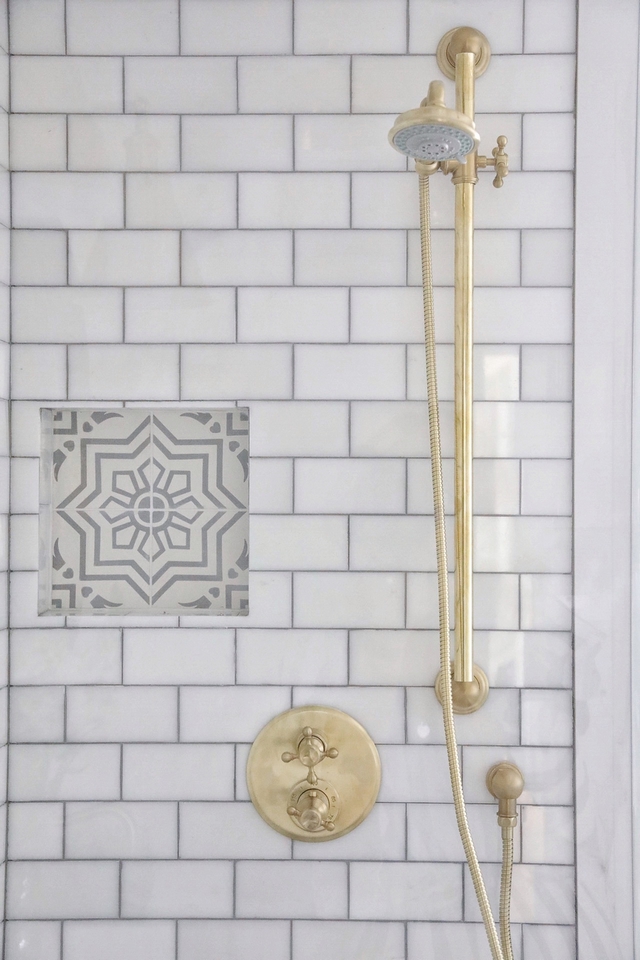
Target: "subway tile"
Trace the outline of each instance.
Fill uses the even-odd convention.
[[[513,630],[519,627],[518,617],[519,611],[518,576],[514,574],[486,573],[475,573],[474,578],[474,628],[484,630]],[[414,629],[438,629],[438,607],[436,573],[408,573],[407,578],[407,627]],[[450,576],[450,615],[453,623],[453,582]]]
[[[243,228],[317,228],[350,227],[350,188],[348,175],[339,173],[252,173],[246,173],[239,176],[239,225]]]
[[[10,918],[24,919],[55,918],[116,917],[118,912],[118,863],[14,862],[9,865],[7,883],[7,913]]]
[[[178,284],[179,270],[179,238],[177,233],[166,231],[86,231],[71,232],[69,236],[69,281],[72,285],[139,286],[169,286]]]
[[[6,518],[2,518],[0,536],[5,544],[9,540],[9,565],[12,570],[38,570],[38,516],[16,516],[12,517],[10,536],[7,538],[7,525]],[[6,569],[7,564],[6,560],[0,565]]]
[[[128,744],[123,747],[123,798],[129,800],[227,800],[232,798],[233,788],[233,749],[230,745],[190,744],[147,745]]]
[[[554,517],[484,517],[476,517],[475,525],[474,564],[476,570],[488,572],[522,572],[563,573],[571,570],[571,523],[568,518]]]
[[[5,960],[41,960],[44,956],[49,960],[60,960],[61,940],[61,925],[59,921],[7,921],[5,937]]]
[[[576,960],[577,956],[576,949],[576,934],[575,927],[568,925],[531,924],[523,926],[523,942],[527,960],[543,960],[547,957],[552,957],[556,960]]]
[[[522,155],[522,132],[523,118],[521,114],[515,113],[496,113],[492,111],[488,113],[476,113],[475,122],[481,138],[479,149],[480,154],[490,155],[497,142],[498,136],[507,136],[508,169],[512,172],[524,169]],[[483,191],[494,193],[491,185],[494,175],[491,168],[487,168],[480,174]]]
[[[8,857],[13,860],[58,859],[63,855],[63,805],[59,803],[12,803],[9,807],[9,821],[8,838],[9,842]]]
[[[572,622],[572,593],[571,576],[566,574],[529,574],[521,576],[521,628],[529,630],[570,630]]]
[[[476,404],[475,439],[475,455],[479,457],[507,457],[564,458],[571,455],[571,409],[569,403],[521,403],[486,402]]]
[[[518,690],[493,689],[480,718],[476,717],[470,720],[467,714],[456,718],[457,739],[460,744],[517,744],[519,740],[519,718],[520,706]],[[412,743],[445,743],[442,721],[442,708],[431,687],[410,687],[407,691],[407,740]],[[430,683],[436,678],[432,676]]]
[[[238,171],[249,170],[272,171],[287,171],[293,168],[293,143],[292,118],[287,116],[212,116],[206,117],[184,116],[182,124],[183,171]],[[256,154],[255,143],[260,143],[259,158]]]
[[[553,287],[543,288],[529,287],[500,289],[488,287],[475,290],[475,324],[477,343],[539,343],[543,344],[570,343],[572,339],[572,324],[573,320],[572,293],[571,288]],[[533,236],[546,231],[531,231],[529,235]],[[550,231],[552,237],[564,231]]]
[[[418,683],[429,684],[434,681],[439,669],[438,634],[434,631],[400,630],[376,630],[353,630],[350,635],[350,680],[351,684],[408,685]]]
[[[572,762],[571,750],[567,748],[518,746],[464,746],[463,751],[464,783],[468,803],[487,802],[486,773],[493,764],[505,760],[515,763],[523,772],[526,784],[519,803],[532,804],[570,805],[573,801]]]
[[[408,287],[359,287],[351,289],[351,342],[423,343],[424,337],[421,290]],[[443,320],[442,297],[448,293],[442,288],[435,288],[434,294],[436,321],[436,333],[439,343],[443,338]]]
[[[540,923],[573,923],[575,918],[575,878],[573,868],[565,865],[514,864],[511,911],[513,923],[535,922]],[[469,874],[465,871],[465,918],[476,921],[482,919],[472,890],[472,885]],[[486,871],[491,900],[497,904],[499,887],[500,867],[496,864],[489,865]]]
[[[252,433],[252,456],[346,456],[348,452],[348,406],[345,402],[325,401],[297,401],[293,402],[258,402],[251,405]]]
[[[293,512],[293,460],[288,458],[254,458],[252,463],[251,492],[251,508],[253,513],[284,514]]]
[[[182,395],[184,399],[202,399],[210,395],[212,387],[218,399],[234,399],[240,395],[248,399],[290,399],[292,390],[292,364],[291,347],[283,344],[236,344],[204,345],[184,345],[181,357],[181,379]]]
[[[352,109],[354,113],[374,113],[396,114],[419,106],[421,101],[427,94],[430,77],[439,77],[440,73],[435,56],[355,56],[353,60],[352,99]],[[395,117],[387,124],[384,139],[385,148],[392,153],[396,152],[389,142],[387,136],[389,130],[393,125]],[[451,88],[448,87],[448,98],[451,103]]]
[[[356,173],[352,174],[352,208],[353,226],[357,228],[401,229],[406,228],[417,229],[419,225],[418,179],[413,172]],[[453,227],[453,208],[449,211],[444,203],[440,204],[442,188],[447,186],[446,180],[433,180],[432,181],[431,213],[432,217],[431,221],[434,227]],[[445,199],[453,199],[448,192]]]
[[[56,115],[39,115],[17,114],[10,117],[10,136],[11,170],[65,170],[67,150],[66,145],[66,120],[64,116]]]
[[[406,266],[406,244],[404,232],[396,231],[301,231],[296,233],[295,256],[295,275],[297,284],[308,285],[383,285],[404,283]]]
[[[70,920],[64,924],[64,948],[65,960],[81,960],[89,956],[94,960],[111,960],[114,956],[121,960],[137,960],[144,956],[152,957],[156,960],[174,960],[176,935],[174,922],[170,920],[147,921],[143,920],[100,920],[80,921]]]
[[[460,863],[464,861],[464,852],[460,839],[453,802],[439,804],[411,804],[407,805],[408,860]],[[467,804],[467,815],[476,851],[481,862],[502,862],[501,832],[496,821],[496,806],[492,803]],[[514,855],[517,862],[520,858],[520,829],[516,829],[514,839]]]
[[[14,287],[12,297],[13,321],[13,334],[15,342],[59,343],[96,341],[101,342],[119,342],[122,338],[122,293],[115,289],[83,288]]]
[[[428,453],[427,417],[426,402],[409,401],[405,402],[370,401],[352,403],[351,432],[351,455],[357,457],[426,457]],[[453,438],[452,423],[442,422],[443,456],[452,457]],[[452,404],[441,404],[441,416],[444,407],[450,408]]]
[[[314,573],[295,573],[294,578],[294,626],[299,627],[360,628],[375,627],[397,628],[404,625],[404,576],[399,573],[318,572]]]
[[[122,865],[122,916],[127,917],[192,917],[231,916],[233,911],[232,894],[232,863],[224,863],[189,861],[127,862]]]
[[[404,924],[397,922],[334,921],[293,921],[293,960],[323,960],[329,954],[339,956],[344,960],[358,960],[364,956],[369,960],[397,960],[404,955]]]
[[[475,215],[478,228],[502,229],[513,228],[571,228],[573,224],[573,175],[566,172],[513,172],[509,179],[509,195],[504,191],[491,192],[478,190],[475,203]]]
[[[128,57],[125,61],[125,111],[129,113],[177,114],[212,113],[234,113],[236,109],[236,79],[235,60],[231,57],[182,57]]]
[[[522,230],[522,283],[526,286],[542,286],[571,287],[573,279],[573,235],[572,230]]]
[[[269,288],[252,287],[238,289],[238,337],[239,341],[258,342],[272,341],[299,342],[329,341],[339,342],[348,340],[348,291],[340,288]]]
[[[421,957],[428,956],[440,957],[455,956],[481,957],[489,949],[484,924],[465,921],[460,923],[450,922],[411,922],[407,925],[408,929],[407,938],[409,960],[420,960]],[[515,960],[521,960],[520,939],[516,929],[512,924],[513,950]]]
[[[62,686],[36,687],[18,687],[11,690],[10,701],[10,732],[12,743],[34,742],[53,742],[65,740],[65,690]]]
[[[18,284],[66,285],[67,281],[67,235],[64,231],[13,230],[11,241],[11,283]]]
[[[14,398],[47,399],[64,399],[66,395],[66,370],[67,366],[65,345],[46,346],[17,344],[13,346],[11,353],[12,357],[12,388]]]
[[[178,0],[157,0],[151,5],[145,0],[67,0],[66,17],[67,53],[72,54],[106,55],[111,54],[175,54],[179,52]]]
[[[122,109],[122,59],[117,57],[86,57],[64,56],[34,57],[16,56],[12,58],[11,71],[12,110],[17,113],[120,113]]]
[[[30,513],[37,513],[39,506],[39,464],[36,458],[14,458],[11,467],[11,504],[15,514]]]
[[[575,149],[575,122],[572,114],[531,114],[523,116],[523,136],[524,170],[573,170]]]
[[[181,803],[180,808],[180,854],[181,858],[206,859],[245,859],[252,858],[275,859],[289,859],[291,855],[291,841],[273,830],[268,829],[252,804],[234,802],[230,803]]]
[[[243,861],[236,865],[236,916],[241,917],[299,919],[336,919],[347,918],[347,864],[341,863]]]
[[[120,631],[112,629],[70,631],[50,628],[31,630],[12,630],[11,640],[12,684],[104,684],[120,682]]]
[[[12,178],[13,200],[13,220],[16,227],[31,228],[117,228],[123,226],[123,197],[122,178],[114,174],[86,173],[15,173]]]
[[[436,566],[435,548],[431,518],[408,516],[352,516],[350,526],[350,565],[352,569],[370,570],[434,570]]]
[[[230,228],[236,226],[236,178],[231,174],[183,173],[166,174],[141,173],[128,175],[126,185],[126,217],[127,227],[160,229],[205,228]]]
[[[347,682],[347,631],[314,629],[304,630],[241,630],[237,634],[237,682],[241,684],[312,684],[316,683],[343,684]]]
[[[413,53],[427,53],[434,54],[439,40],[443,34],[462,23],[480,23],[486,36],[490,38],[491,48],[493,54],[520,53],[522,49],[523,7],[521,0],[516,0],[505,6],[493,0],[457,0],[453,7],[435,0],[410,0],[410,22],[411,28],[409,50]]]
[[[237,626],[245,628],[288,628],[291,624],[291,572],[249,571],[249,594],[251,598],[249,614],[236,617],[225,617],[225,626],[232,627]],[[213,617],[206,619],[201,616],[196,617],[180,616],[180,626],[202,628],[206,623],[211,627],[219,627],[219,618]]]
[[[232,288],[133,288],[125,290],[125,339],[130,342],[197,342],[201,343],[233,341],[235,337],[235,297]]]
[[[252,742],[265,724],[275,715],[285,711],[290,705],[290,690],[286,687],[275,687],[259,690],[252,686],[242,687],[231,686],[223,687],[197,687],[182,687],[180,702],[180,736],[182,741],[229,742]]]
[[[446,760],[445,747],[438,745],[380,745],[379,750],[384,775],[378,800],[382,802],[398,802],[402,803],[421,802],[448,802],[450,798],[450,785]]]
[[[321,688],[305,687],[295,688],[293,692],[293,706],[299,706],[320,701],[328,706],[337,708],[351,715],[362,724],[376,743],[402,743],[405,738],[405,721],[404,692],[401,688],[359,687],[330,687],[323,684]]]
[[[13,628],[40,627],[42,623],[37,611],[38,585],[38,576],[36,571],[14,571],[9,575],[10,603]],[[7,626],[6,618],[7,612],[3,595],[0,592],[0,624]],[[52,617],[47,619],[47,624],[53,627],[64,626],[64,617]],[[0,581],[4,587],[4,577],[0,577]]]
[[[68,136],[69,170],[151,171],[178,170],[180,163],[180,138],[179,121],[178,117],[114,116],[78,116],[68,117]]]
[[[347,4],[334,0],[297,0],[295,23],[295,52],[299,54],[338,53],[389,53],[404,52],[406,45],[406,6],[403,0],[352,0]]]
[[[505,286],[511,287],[520,285],[520,265],[521,261],[520,240],[521,232],[517,230],[497,229],[484,230],[475,229],[475,252],[474,275],[476,290],[484,286],[495,287]],[[453,286],[454,282],[453,276],[454,254],[453,231],[435,229],[432,233],[433,265],[433,272],[436,284]],[[408,236],[408,281],[410,285],[421,285],[420,237],[418,231],[411,231]]]
[[[238,89],[239,111],[243,113],[324,113],[348,113],[350,106],[350,62],[347,56],[307,57],[298,55],[286,57],[241,57],[238,62]]]
[[[182,243],[182,276],[184,285],[288,285],[292,279],[292,239],[290,231],[238,230],[213,231],[184,231]],[[264,256],[268,248],[269,256]]]
[[[406,158],[390,147],[387,134],[395,118],[389,115],[343,116],[315,116],[303,115],[295,118],[295,169],[300,170],[334,171],[369,170],[406,170]]]
[[[570,460],[522,460],[522,513],[536,515],[570,515],[572,506],[572,465]]]
[[[511,112],[570,112],[574,110],[575,58],[571,55],[541,54],[530,56],[503,56],[494,58],[491,65],[492,69],[486,73],[482,85],[482,105],[490,102],[494,111]]]
[[[65,20],[64,0],[31,0],[27,3],[22,0],[10,0],[11,36],[11,54],[65,54]]]
[[[345,860],[403,860],[405,855],[405,804],[384,804],[376,803],[364,822],[355,830],[346,835],[335,840],[330,844],[294,843],[294,858],[310,860],[330,859]]]
[[[485,666],[491,686],[542,687],[572,688],[572,634],[557,632],[511,632],[489,631],[476,634],[476,645],[478,652],[478,661]]]
[[[403,513],[405,509],[405,466],[400,460],[366,459],[354,460],[346,458],[336,459],[298,459],[295,463],[295,503],[297,512],[326,514]]]
[[[574,862],[574,836],[573,809],[569,807],[539,806],[522,806],[521,811],[523,840],[522,853],[523,862],[554,863],[570,864]]]
[[[177,739],[177,699],[175,691],[167,687],[135,687],[131,686],[97,687],[76,686],[68,691],[66,709],[67,740],[74,742],[171,741]]]
[[[542,746],[571,746],[573,742],[573,703],[571,690],[545,690],[522,690],[522,743],[527,745]]]
[[[405,352],[402,346],[356,345],[298,345],[295,349],[295,396],[302,399],[403,399],[405,394]]]
[[[520,460],[475,459],[473,466],[473,491],[474,513],[484,515],[501,515],[518,514],[520,494]],[[407,462],[408,472],[408,513],[413,514],[433,514],[433,498],[430,460],[422,459],[412,459]],[[445,492],[445,509],[447,513],[453,513],[453,462],[446,459],[443,463],[443,472]]]
[[[208,0],[207,4],[199,0],[181,0],[181,53],[186,54],[277,54],[291,53],[292,10],[288,0],[243,0],[241,7],[233,0]]]
[[[572,350],[570,346],[550,345],[527,345],[522,347],[522,400],[571,400],[573,387]]]
[[[574,52],[576,43],[576,7],[572,0],[526,0],[525,15],[524,49],[526,53],[554,53]]]
[[[170,345],[127,345],[77,345],[69,347],[69,393],[71,398],[86,399],[119,399],[124,396],[130,399],[178,399],[177,347]]]
[[[459,865],[438,863],[352,863],[350,867],[350,896],[351,916],[355,919],[398,920],[462,920],[462,874]]]
[[[252,516],[252,569],[317,570],[346,570],[348,566],[348,541],[347,518],[340,516],[328,517],[306,516]]]
[[[290,923],[286,921],[235,920],[182,920],[178,922],[178,954],[181,960],[209,960],[212,942],[216,945],[217,960],[236,960],[240,957],[250,956],[257,960],[290,960]]]
[[[173,858],[177,856],[177,835],[178,823],[177,806],[173,803],[70,803],[66,804],[65,829],[65,857],[69,859],[138,859]]]
[[[234,634],[232,630],[220,629],[213,631],[206,629],[125,629],[123,641],[123,683],[128,684],[209,684],[232,683],[234,678]]]
[[[10,750],[10,767],[11,771],[10,800],[20,801],[117,799],[120,791],[120,747],[115,745],[28,744],[13,746]]]

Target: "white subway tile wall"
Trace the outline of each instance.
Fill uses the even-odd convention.
[[[511,758],[522,766],[526,784],[517,843],[513,935],[516,960],[575,960],[571,698],[571,341],[574,0],[10,0],[11,70],[10,152],[5,124],[0,125],[0,197],[12,172],[12,221],[0,201],[0,235],[12,226],[12,395],[0,375],[2,418],[10,395],[13,430],[0,429],[0,467],[12,456],[10,564],[6,539],[0,544],[2,571],[10,571],[12,602],[7,917],[4,960],[418,960],[487,952],[455,829],[440,714],[432,686],[438,669],[435,567],[426,416],[416,176],[386,137],[396,113],[416,106],[439,73],[434,54],[442,33],[469,20],[488,36],[493,48],[491,67],[477,84],[478,125],[486,153],[506,133],[512,174],[497,192],[485,173],[476,189],[476,660],[488,671],[493,692],[482,711],[458,722],[470,816],[494,901],[500,853],[495,810],[483,785],[487,767]],[[252,419],[250,614],[248,618],[37,618],[38,407],[47,405],[249,405]],[[266,827],[250,804],[243,775],[249,745],[267,720],[292,706],[320,702],[348,711],[369,730],[379,746],[384,774],[379,804],[352,835],[325,844],[296,844]],[[433,241],[446,493],[452,511],[453,189],[443,176],[434,181]],[[9,246],[0,244],[0,371],[7,369]],[[6,572],[0,573],[0,663],[7,654]],[[5,470],[0,471],[0,535],[9,512]],[[0,59],[6,65],[8,44],[0,31]],[[0,99],[0,119],[8,119],[9,101]]]
[[[4,830],[4,836],[0,842],[0,893],[5,896],[8,827],[7,822],[7,778],[6,774],[9,712],[8,693],[8,573],[10,567],[10,490],[9,485],[10,441],[7,429],[10,394],[10,235],[11,227],[9,121],[10,103],[8,77],[9,73],[8,10],[7,0],[0,1],[0,772],[0,830]],[[45,703],[36,707],[35,725],[48,713],[55,717],[56,707],[51,701],[50,688],[43,690]],[[31,856],[28,852],[19,856]]]

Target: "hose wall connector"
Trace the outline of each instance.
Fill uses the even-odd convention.
[[[498,824],[504,828],[514,828],[517,824],[517,813],[516,802],[524,790],[524,779],[520,770],[516,765],[508,762],[500,762],[491,767],[487,774],[486,781],[487,788],[494,798],[498,800]]]

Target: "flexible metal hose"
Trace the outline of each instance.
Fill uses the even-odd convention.
[[[511,938],[510,915],[513,858],[513,827],[504,827],[502,833],[502,841],[503,852],[501,878],[499,915],[501,940],[504,960],[513,960],[513,954]]]
[[[430,191],[428,175],[419,175],[422,272],[428,411],[433,490],[438,590],[440,639],[440,661],[443,692],[442,703],[447,756],[457,824],[492,954],[493,960],[512,960],[511,952],[503,954],[467,819],[458,755],[453,712],[451,668],[448,578],[441,448],[436,370],[430,215]],[[509,889],[507,896],[503,942],[509,935]],[[501,896],[501,920],[503,898]]]

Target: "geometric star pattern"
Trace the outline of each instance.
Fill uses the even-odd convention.
[[[39,614],[171,614],[248,615],[248,506],[249,410],[235,407],[219,409],[42,409]]]

